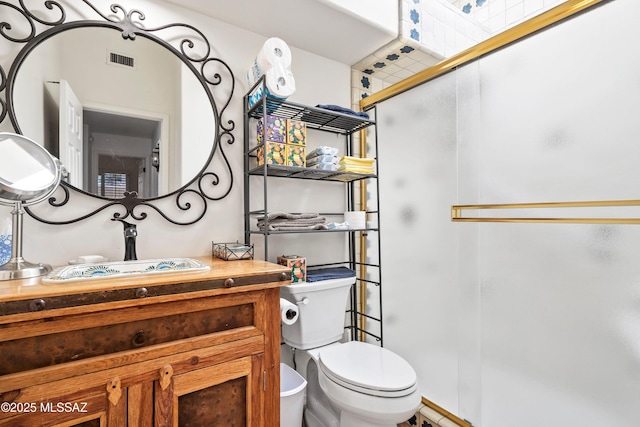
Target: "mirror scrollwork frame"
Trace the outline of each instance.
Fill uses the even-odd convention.
[[[24,0],[19,0],[17,5],[0,0],[0,10],[9,8],[11,13],[18,22],[7,22],[0,19],[0,41],[23,45],[12,61],[8,73],[0,60],[0,124],[8,118],[16,133],[22,133],[15,115],[13,85],[21,64],[29,53],[40,43],[61,32],[76,28],[109,28],[119,31],[124,39],[133,41],[138,37],[149,39],[170,51],[190,69],[202,85],[211,104],[215,121],[210,154],[201,171],[182,187],[162,196],[151,198],[139,198],[135,192],[125,192],[123,198],[107,198],[95,195],[63,182],[58,191],[48,199],[47,213],[52,208],[66,208],[72,213],[68,216],[55,214],[53,219],[37,213],[31,208],[27,208],[28,214],[40,222],[56,225],[71,224],[88,218],[108,209],[113,210],[112,218],[142,220],[148,217],[147,211],[152,210],[171,223],[178,225],[190,225],[203,218],[207,210],[208,202],[220,200],[229,194],[233,185],[233,176],[230,164],[223,148],[226,144],[234,144],[235,121],[226,119],[227,110],[235,88],[234,76],[229,66],[222,60],[211,56],[211,46],[206,36],[198,29],[191,25],[183,23],[171,23],[147,29],[142,23],[146,18],[144,13],[136,9],[128,10],[117,4],[110,5],[110,14],[105,14],[87,0],[82,0],[72,8],[86,7],[88,14],[96,14],[96,20],[69,20],[63,5],[57,1],[47,0],[42,3],[53,17],[43,17],[44,11],[26,6]],[[78,215],[77,203],[72,202],[83,197],[92,198],[97,204]],[[209,170],[215,159],[225,170],[220,173]],[[16,36],[18,27],[28,35]]]

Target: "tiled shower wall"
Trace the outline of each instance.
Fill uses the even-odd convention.
[[[557,5],[564,2],[564,0],[451,0],[452,6],[466,14],[476,22],[488,29],[492,35],[505,29],[517,24]]]
[[[566,1],[564,0],[399,0],[399,30],[397,39],[380,48],[352,66],[352,107],[357,110],[360,99],[411,76],[488,38],[554,7]]]

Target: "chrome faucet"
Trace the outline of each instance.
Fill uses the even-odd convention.
[[[125,249],[124,261],[137,260],[136,249],[136,242],[137,232],[136,225],[127,222],[122,219],[118,218],[112,218],[113,221],[120,221],[123,225],[124,229]]]

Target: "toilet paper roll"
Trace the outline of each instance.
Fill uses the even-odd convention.
[[[287,44],[282,40],[278,38],[270,38],[265,43],[247,73],[247,84],[250,89],[264,74],[267,95],[284,100],[293,94],[296,90],[295,79],[291,70],[291,52]],[[249,98],[250,106],[253,106],[257,101],[263,97],[262,88],[258,88]]]
[[[294,304],[283,298],[280,298],[280,304],[281,320],[283,324],[290,325],[294,324],[298,320],[299,314],[298,307]]]
[[[250,68],[247,74],[247,82],[250,87],[258,81],[260,77],[274,68],[278,67],[284,69],[290,69],[292,57],[291,52],[287,44],[281,39],[274,37],[267,40],[259,51]]]
[[[266,73],[265,78],[265,82],[268,93],[268,95],[284,100],[293,94],[296,89],[295,79],[291,71],[287,69],[283,69],[280,67],[275,67]]]

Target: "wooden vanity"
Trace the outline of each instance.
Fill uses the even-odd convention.
[[[141,426],[250,426],[279,427],[279,394],[280,332],[279,287],[291,283],[290,269],[258,260],[226,262],[208,257],[196,258],[212,267],[209,271],[92,280],[54,285],[41,285],[40,278],[0,282],[0,426]]]

